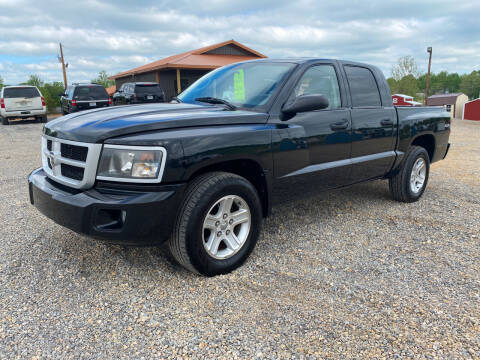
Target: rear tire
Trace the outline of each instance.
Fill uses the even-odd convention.
[[[213,276],[230,272],[240,266],[248,257],[254,248],[260,232],[262,217],[262,209],[258,193],[252,184],[244,178],[234,174],[223,172],[212,172],[200,176],[191,183],[186,191],[185,196],[175,223],[173,234],[168,243],[169,249],[173,257],[183,266],[193,272],[207,276]]]
[[[396,174],[389,179],[389,186],[393,199],[402,202],[410,203],[419,200],[423,194],[427,185],[429,174],[430,161],[429,156],[425,148],[417,146],[411,146],[405,157],[399,170]]]
[[[9,125],[9,121],[8,118],[2,117],[1,116],[2,125]]]
[[[43,123],[47,123],[48,119],[47,115],[43,115],[45,116],[40,117],[40,122]]]

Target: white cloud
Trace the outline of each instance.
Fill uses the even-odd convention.
[[[466,0],[460,3],[449,0],[436,0],[389,2],[379,0],[323,2],[312,0],[299,0],[294,2],[283,0],[247,0],[239,1],[217,0],[193,3],[187,0],[168,1],[164,0],[135,2],[124,0],[104,2],[90,0],[80,4],[57,0],[46,3],[23,0],[15,2],[0,0],[0,74],[8,84],[25,81],[31,73],[37,73],[47,81],[62,80],[62,75],[56,57],[58,53],[58,42],[63,42],[66,61],[70,64],[67,76],[73,81],[84,81],[95,77],[101,69],[113,74],[173,54],[233,38],[271,57],[291,57],[300,56],[345,58],[353,60],[371,62],[381,67],[388,75],[392,65],[399,56],[414,55],[421,68],[426,68],[426,46],[434,46],[433,71],[469,72],[480,63],[480,42],[477,36],[480,30],[480,25],[477,19],[480,8],[479,0]]]

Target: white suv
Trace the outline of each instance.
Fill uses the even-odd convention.
[[[9,119],[17,119],[19,118],[24,119],[33,117],[43,123],[47,122],[46,107],[44,99],[37,87],[33,86],[20,86],[11,86],[3,87],[0,91],[0,118],[3,125],[9,125]]]

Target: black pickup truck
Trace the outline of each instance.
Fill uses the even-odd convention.
[[[228,272],[241,265],[253,249],[258,238],[262,218],[269,215],[276,189],[301,187],[307,182],[322,190],[341,187],[371,179],[388,179],[393,199],[412,203],[422,196],[428,180],[430,164],[445,157],[449,149],[450,115],[441,107],[393,108],[389,88],[381,72],[374,66],[346,61],[315,59],[271,60],[267,59],[233,64],[208,73],[179,95],[175,103],[120,106],[67,115],[45,124],[42,138],[42,166],[29,175],[30,201],[44,214],[59,224],[88,236],[126,245],[151,245],[167,241],[171,253],[178,262],[192,271],[209,276]]]

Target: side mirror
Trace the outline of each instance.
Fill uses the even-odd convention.
[[[322,95],[310,94],[312,95],[302,95],[297,97],[290,103],[285,105],[282,110],[282,113],[293,116],[297,113],[305,112],[324,109],[329,107],[329,103],[328,99]]]

